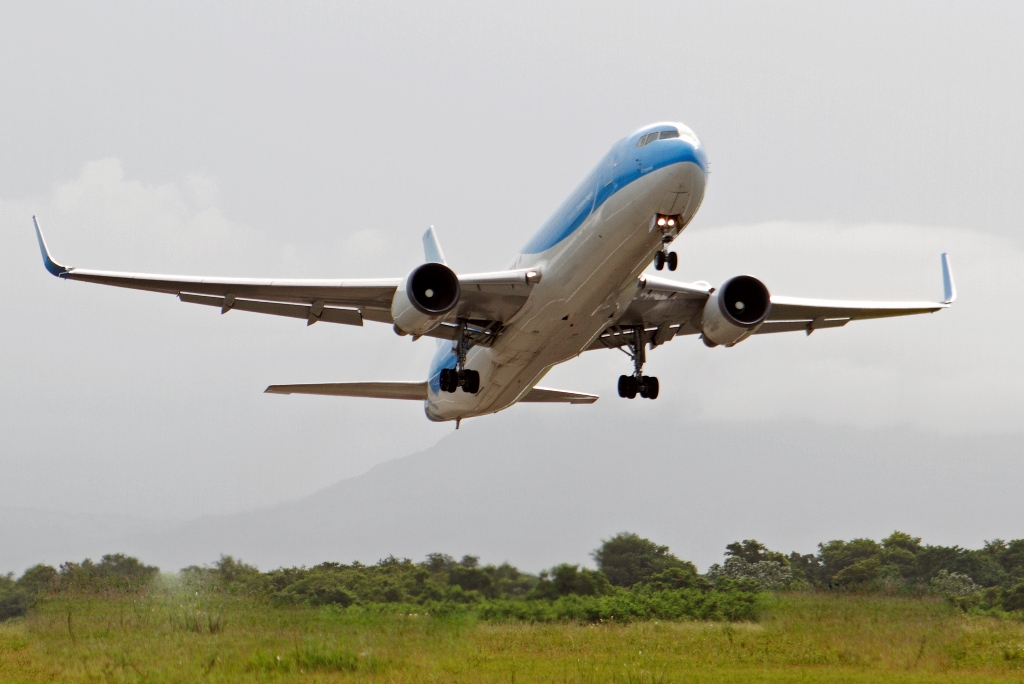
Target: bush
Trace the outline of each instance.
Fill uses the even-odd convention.
[[[57,581],[62,588],[71,588],[89,590],[102,590],[111,589],[125,591],[137,591],[149,585],[159,572],[159,568],[145,565],[135,558],[121,554],[107,554],[102,557],[98,564],[87,558],[81,563],[66,562],[60,566]]]
[[[57,572],[53,567],[39,564],[30,568],[23,573],[22,577],[15,581],[11,575],[0,576],[0,621],[24,615],[38,597],[55,586],[57,578]]]
[[[734,556],[726,559],[723,567],[717,564],[711,566],[705,576],[712,584],[716,584],[719,580],[726,578],[737,580],[748,579],[755,582],[759,590],[779,589],[788,586],[793,580],[793,575],[789,567],[775,560],[763,560],[752,563],[747,561],[740,557]]]
[[[1002,605],[1005,610],[1010,611],[1024,610],[1024,581],[1021,581],[1005,592],[1002,597]]]
[[[602,546],[593,552],[593,556],[600,570],[613,586],[628,587],[648,581],[651,577],[672,568],[692,569],[695,575],[697,570],[692,563],[683,561],[670,553],[668,547],[657,544],[634,533],[624,532],[602,542]]]
[[[975,592],[981,588],[968,576],[961,573],[950,573],[944,569],[939,571],[931,581],[931,585],[934,591],[948,598],[957,597],[963,597]]]
[[[881,569],[881,563],[877,557],[871,557],[856,562],[842,569],[834,575],[833,580],[838,584],[842,586],[859,585],[863,585],[878,579]]]

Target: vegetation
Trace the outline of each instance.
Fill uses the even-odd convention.
[[[239,681],[314,677],[314,681],[513,681],[552,680],[591,681],[760,680],[1019,681],[1024,672],[1024,540],[989,542],[978,550],[923,545],[919,539],[897,531],[879,543],[865,539],[825,542],[814,555],[780,554],[751,539],[727,545],[724,561],[703,574],[662,546],[631,533],[615,535],[594,552],[597,570],[564,563],[534,576],[507,565],[480,565],[478,558],[432,554],[420,563],[390,557],[373,565],[332,563],[264,572],[228,556],[209,567],[190,567],[170,576],[121,554],[54,567],[37,565],[20,576],[0,579],[0,681]]]

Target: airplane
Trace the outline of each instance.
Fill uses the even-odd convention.
[[[945,297],[940,301],[869,302],[794,298],[772,294],[761,281],[750,275],[736,275],[715,288],[704,282],[685,283],[644,272],[653,261],[656,270],[676,271],[678,256],[668,248],[694,218],[703,200],[708,177],[708,161],[703,145],[693,131],[679,122],[647,125],[618,142],[502,271],[458,275],[447,265],[433,226],[423,235],[425,261],[402,278],[362,279],[244,279],[109,272],[62,266],[52,258],[36,218],[32,217],[46,270],[60,278],[177,295],[182,302],[218,307],[222,313],[245,311],[303,319],[310,325],[321,322],[360,326],[366,321],[390,324],[397,335],[437,338],[437,349],[423,382],[364,382],[270,385],[266,393],[384,398],[422,401],[429,421],[455,421],[495,413],[520,402],[591,404],[599,396],[537,385],[551,368],[593,349],[621,349],[633,360],[633,371],[618,378],[619,397],[657,399],[660,381],[643,373],[647,352],[681,336],[696,335],[707,347],[731,347],[754,335],[843,327],[850,321],[936,312],[949,307],[957,297],[947,254],[940,255]]]

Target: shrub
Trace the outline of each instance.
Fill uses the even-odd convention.
[[[861,585],[866,584],[878,578],[880,574],[881,564],[877,557],[871,557],[856,562],[844,568],[835,574],[833,578],[836,583],[846,586],[853,585]]]
[[[721,579],[726,578],[737,580],[748,579],[754,581],[759,590],[779,589],[787,586],[793,581],[793,575],[789,567],[775,560],[763,560],[752,563],[736,556],[726,558],[724,565],[713,564],[705,576],[714,585]]]
[[[962,597],[977,591],[980,587],[967,575],[960,573],[950,573],[944,569],[939,571],[931,581],[931,585],[934,591],[948,598],[957,597]]]
[[[692,564],[681,560],[669,552],[669,548],[655,543],[634,533],[623,532],[607,540],[592,554],[598,566],[612,585],[626,587],[645,582],[655,575],[673,567],[690,568],[696,573],[696,569]]]
[[[1002,600],[1002,605],[1005,610],[1010,611],[1024,610],[1024,581],[1021,581],[1003,593]]]

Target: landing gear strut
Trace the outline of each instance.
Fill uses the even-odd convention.
[[[644,331],[642,325],[633,330],[633,340],[629,345],[629,353],[634,363],[634,373],[630,375],[620,375],[618,382],[618,393],[620,397],[632,399],[639,395],[643,398],[654,399],[658,398],[660,387],[658,377],[644,376],[642,371],[645,360],[645,346],[643,338]]]
[[[656,270],[662,270],[667,266],[669,271],[675,271],[678,265],[678,258],[675,252],[669,251],[668,247],[671,242],[678,234],[681,228],[681,218],[674,216],[667,216],[657,215],[653,220],[653,224],[662,231],[662,247],[660,251],[656,253],[654,263]]]
[[[458,322],[458,335],[453,344],[453,349],[457,356],[457,366],[453,369],[445,368],[440,371],[439,383],[441,391],[453,393],[461,387],[466,393],[477,394],[480,388],[480,375],[478,371],[465,368],[467,352],[470,346],[466,332],[467,322],[461,318]]]

